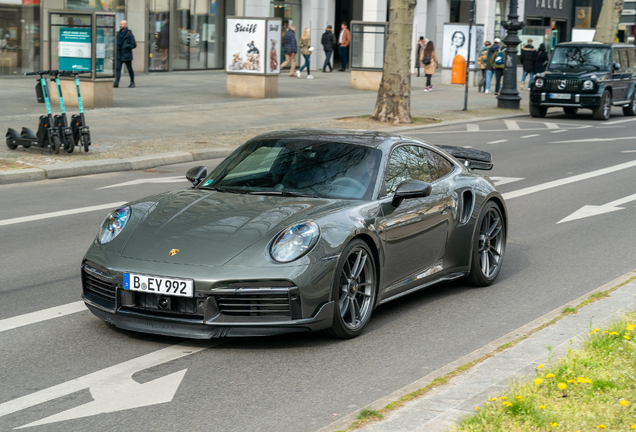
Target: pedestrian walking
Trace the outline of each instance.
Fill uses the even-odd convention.
[[[129,88],[135,88],[134,77],[134,73],[132,67],[133,56],[132,51],[136,46],[136,42],[132,31],[128,29],[126,20],[122,20],[120,23],[120,30],[117,35],[117,55],[116,78],[113,87],[118,88],[123,64],[126,64],[130,79],[130,83]]]
[[[522,46],[521,50],[520,61],[521,61],[523,70],[521,80],[521,90],[523,90],[526,78],[526,76],[529,76],[528,90],[530,90],[534,77],[536,62],[537,55],[537,51],[532,44],[533,40],[528,38],[528,43],[524,46]]]
[[[491,41],[485,41],[483,46],[478,56],[478,63],[481,74],[481,79],[478,85],[478,91],[481,92],[485,90],[486,86],[486,77],[488,58],[488,51],[491,45]]]
[[[492,79],[492,74],[494,71],[495,77],[495,95],[498,95],[500,90],[501,84],[501,80],[503,76],[503,72],[505,67],[505,50],[501,48],[500,44],[501,42],[499,38],[494,39],[494,43],[489,50],[489,65],[491,69],[490,71],[491,73],[490,75]],[[487,73],[486,84],[487,88],[486,93],[489,93],[490,87],[490,82],[488,79],[488,71]]]
[[[281,70],[289,64],[290,64],[290,72],[289,76],[291,77],[295,76],[296,58],[297,48],[297,44],[295,34],[295,26],[292,24],[290,24],[283,38],[283,47],[285,54],[285,61],[281,65]]]
[[[535,74],[541,73],[545,72],[547,66],[548,60],[548,56],[545,44],[541,43],[538,49],[537,56],[535,62],[535,68],[534,70]]]
[[[346,22],[341,22],[341,30],[339,36],[338,42],[340,59],[341,59],[341,69],[338,71],[345,71],[347,66],[347,59],[348,49],[350,42],[350,33],[347,27]]]
[[[437,55],[435,49],[433,41],[428,41],[424,49],[422,50],[420,59],[424,67],[424,73],[427,79],[425,88],[423,92],[429,92],[433,90],[431,82],[432,75],[435,73],[435,69],[440,67]]]
[[[300,78],[302,72],[306,67],[308,75],[307,79],[313,79],[310,70],[310,58],[313,48],[311,45],[310,30],[309,28],[305,28],[299,44],[300,49],[304,59],[304,63],[301,67],[296,73],[298,78]]]
[[[329,68],[329,72],[333,72],[333,69],[330,62],[333,51],[337,45],[336,37],[335,36],[331,25],[327,25],[326,29],[321,38],[321,43],[325,52],[326,58],[322,70],[323,72],[327,72],[327,67]]]
[[[158,47],[161,53],[162,63],[162,68],[165,69],[167,68],[168,53],[169,45],[169,20],[165,19],[162,27],[159,33],[158,38]]]
[[[421,59],[420,61],[422,51],[424,50],[426,43],[424,36],[420,36],[418,42],[415,60],[415,66],[417,73],[417,77],[421,76],[420,75],[420,69],[422,66]]]

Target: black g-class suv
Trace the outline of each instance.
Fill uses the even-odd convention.
[[[622,106],[624,114],[628,116],[636,115],[635,85],[636,81],[636,49],[635,45],[619,44],[605,44],[597,42],[570,42],[557,44],[548,63],[546,72],[536,75],[530,92],[530,114],[534,117],[545,117],[548,107],[562,107],[566,114],[575,114],[579,108],[592,109],[594,119],[605,120],[610,118],[612,106]]]

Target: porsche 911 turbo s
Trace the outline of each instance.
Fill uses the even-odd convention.
[[[507,218],[506,204],[490,179],[473,171],[493,168],[489,153],[458,147],[435,146],[410,138],[377,132],[309,129],[270,132],[247,141],[210,173],[203,167],[192,168],[185,174],[194,187],[155,195],[128,203],[110,213],[82,261],[83,300],[94,315],[122,329],[189,338],[208,338],[230,336],[263,336],[290,332],[323,331],[332,337],[353,338],[362,332],[376,306],[437,283],[462,278],[474,286],[490,286],[500,273],[506,248]]]

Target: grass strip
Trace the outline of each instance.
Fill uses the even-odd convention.
[[[363,408],[355,421],[345,429],[336,431],[337,432],[350,432],[360,428],[370,423],[383,420],[387,414],[403,406],[407,402],[422,396],[434,388],[446,383],[452,378],[459,375],[480,363],[507,349],[512,347],[536,333],[552,325],[567,316],[576,313],[584,307],[592,303],[610,296],[611,293],[633,281],[636,280],[635,276],[607,290],[591,294],[588,298],[574,307],[568,306],[563,309],[560,315],[530,331],[530,332],[510,342],[500,346],[492,352],[461,366],[441,377],[435,379],[424,387],[403,396],[379,410],[370,410]],[[362,415],[363,412],[368,412],[370,411],[380,414],[377,416]],[[633,401],[636,403],[636,394]]]

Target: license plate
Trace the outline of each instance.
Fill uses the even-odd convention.
[[[565,94],[551,93],[550,96],[551,99],[571,99],[571,94]]]
[[[124,289],[134,291],[164,295],[184,297],[193,297],[193,280],[189,279],[185,279],[153,276],[130,273],[124,273]]]

